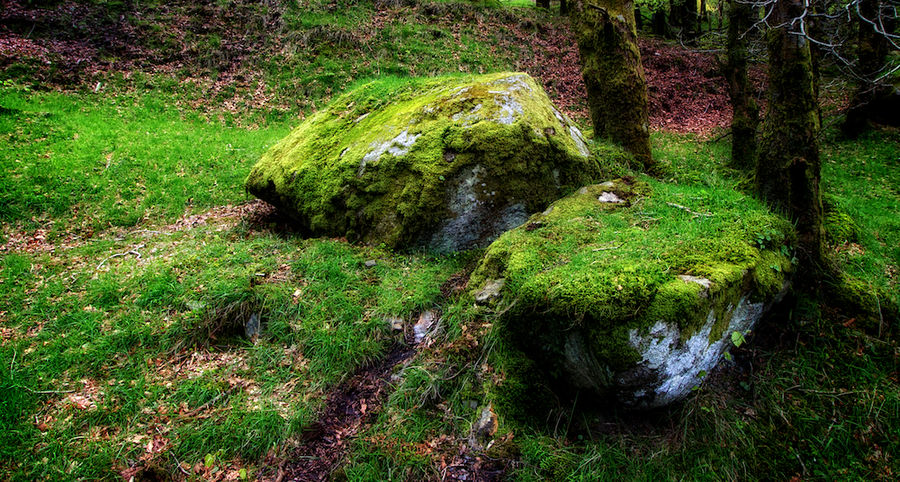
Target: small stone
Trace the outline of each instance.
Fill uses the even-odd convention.
[[[388,323],[394,331],[402,331],[403,329],[404,323],[402,319],[398,317],[391,317],[387,319]]]
[[[368,268],[371,268],[377,265],[377,260],[373,259],[365,261],[364,265]]]
[[[475,437],[480,441],[485,441],[490,439],[498,430],[498,423],[496,415],[493,411],[492,407],[490,404],[482,410],[480,417],[474,428]]]
[[[709,295],[709,291],[712,283],[709,279],[687,275],[678,275],[678,278],[685,282],[692,282],[698,284],[704,288],[699,295],[703,298],[707,298]]]
[[[625,201],[619,197],[615,194],[610,192],[603,191],[598,199],[600,202],[607,203],[622,203]]]
[[[421,343],[432,330],[439,318],[435,312],[431,310],[427,310],[420,315],[418,320],[413,328],[414,338],[414,343]]]
[[[476,303],[483,304],[494,298],[498,297],[505,283],[505,279],[489,280],[479,292],[475,294],[475,299]]]
[[[245,332],[245,336],[249,339],[255,344],[257,341],[260,333],[261,327],[259,315],[255,313],[253,313],[245,324],[244,327]]]

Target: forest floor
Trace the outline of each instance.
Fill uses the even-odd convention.
[[[521,70],[534,75],[562,109],[587,128],[588,122],[574,43],[563,19],[531,7],[395,0],[364,2],[317,1],[145,2],[129,11],[124,2],[34,2],[3,0],[0,12],[0,411],[0,479],[317,480],[467,480],[827,478],[894,479],[899,471],[900,392],[897,326],[891,321],[801,299],[796,311],[771,315],[729,363],[683,404],[644,415],[592,408],[584,401],[561,401],[551,416],[535,424],[505,421],[487,444],[476,433],[497,414],[485,409],[484,385],[502,376],[489,361],[494,313],[473,306],[465,284],[478,252],[451,256],[395,253],[338,239],[301,239],[267,205],[247,197],[242,182],[259,156],[328,99],[367,77]],[[887,304],[897,304],[900,261],[900,132],[881,130],[849,142],[827,128],[823,136],[823,187],[829,215],[829,247],[836,266]],[[653,148],[665,181],[700,189],[723,185],[742,190],[748,181],[726,167],[730,146],[722,134],[731,117],[715,54],[648,38],[641,45],[650,90]],[[844,101],[841,83],[827,90],[828,126]],[[261,335],[248,341],[243,324],[254,315],[264,323]],[[760,101],[766,83],[762,66],[752,72]],[[429,335],[415,343],[414,326],[431,324]]]

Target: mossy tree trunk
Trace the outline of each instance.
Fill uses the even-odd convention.
[[[730,0],[728,15],[727,60],[724,68],[733,114],[731,126],[732,140],[732,149],[731,160],[732,166],[738,169],[752,172],[756,167],[757,145],[757,132],[759,124],[759,109],[752,94],[752,87],[748,74],[748,42],[746,37],[752,26],[753,20],[752,15],[753,9],[750,5],[737,0]]]
[[[670,12],[669,21],[674,30],[678,31],[682,39],[688,42],[693,40],[697,36],[695,31],[697,12],[696,0],[669,0],[669,8]]]
[[[804,10],[804,0],[777,0],[772,15],[767,41],[769,57],[769,102],[762,135],[756,172],[758,191],[761,197],[777,209],[781,209],[791,216],[796,223],[799,237],[799,257],[808,273],[824,269],[824,237],[822,203],[819,189],[821,168],[817,136],[820,128],[814,76],[809,41],[799,33],[798,22]]]
[[[665,10],[659,8],[653,12],[651,18],[651,30],[654,35],[663,36],[669,36],[669,28]]]
[[[858,28],[857,41],[858,62],[856,70],[860,80],[844,122],[841,127],[843,134],[848,137],[854,138],[863,132],[871,119],[879,117],[881,107],[896,108],[891,102],[881,102],[890,95],[892,90],[890,86],[882,85],[875,81],[884,67],[890,48],[889,40],[875,29],[880,17],[888,22],[884,27],[891,32],[896,21],[895,17],[882,17],[881,12],[881,0],[860,0],[858,14],[856,18]]]
[[[699,9],[697,16],[697,32],[702,34],[703,30],[703,23],[707,17],[707,13],[706,0],[700,0],[700,4]]]
[[[560,0],[560,8],[559,10],[561,15],[566,15],[569,13],[569,9],[568,0]]]
[[[578,0],[570,2],[572,28],[578,44],[582,65],[582,73],[587,89],[589,109],[596,136],[606,138],[622,146],[649,170],[653,165],[649,142],[649,119],[646,81],[638,47],[634,18],[634,7],[632,0]]]

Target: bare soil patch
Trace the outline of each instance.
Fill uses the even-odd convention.
[[[414,348],[406,344],[397,344],[381,361],[361,369],[331,392],[326,400],[326,407],[318,421],[305,430],[301,445],[289,453],[274,475],[264,479],[278,482],[287,481],[326,481],[347,452],[347,446],[367,420],[377,412],[387,393],[391,373],[396,366],[410,359],[415,353]]]

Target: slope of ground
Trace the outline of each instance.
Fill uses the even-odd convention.
[[[6,0],[0,19],[0,65],[11,77],[28,77],[44,86],[103,88],[111,74],[173,76],[179,79],[192,107],[204,107],[215,110],[289,113],[308,112],[324,99],[344,90],[353,80],[382,75],[433,75],[438,73],[525,70],[540,80],[559,106],[574,118],[586,119],[585,89],[580,73],[577,49],[564,17],[542,15],[531,8],[501,8],[451,2],[363,2],[350,9],[333,2],[306,1],[294,6],[289,2],[171,2],[142,4],[133,11],[111,2],[76,3],[65,1],[49,8],[32,7],[21,0]],[[727,127],[731,115],[724,83],[714,54],[683,49],[645,38],[640,43],[649,86],[651,127],[679,132],[707,133],[713,129]],[[757,69],[753,75],[759,86],[764,75]]]

